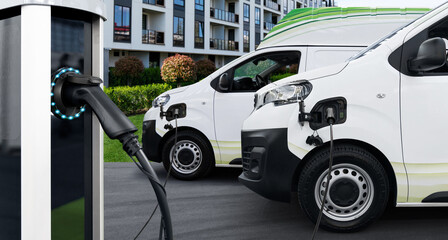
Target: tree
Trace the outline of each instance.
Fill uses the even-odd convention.
[[[115,70],[114,72],[115,76],[123,78],[126,80],[128,86],[131,86],[133,80],[142,76],[144,70],[144,66],[141,60],[134,56],[129,56],[121,58],[115,63]]]
[[[172,82],[176,82],[179,88],[181,82],[193,81],[196,77],[195,68],[195,64],[193,60],[189,57],[184,55],[176,54],[177,55],[168,58],[164,60],[161,70],[162,79],[167,83]]]
[[[201,60],[200,60],[195,63],[196,67],[196,71],[197,79],[200,80],[201,80],[209,75],[215,71],[216,71],[216,69],[215,65],[211,60],[207,59],[203,59]]]

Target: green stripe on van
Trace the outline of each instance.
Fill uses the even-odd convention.
[[[308,8],[294,9],[289,13],[272,29],[268,35],[264,40],[266,40],[272,37],[296,27],[302,26],[305,24],[300,24],[290,28],[285,28],[290,25],[295,24],[302,22],[308,21],[315,20],[311,22],[324,21],[347,18],[350,17],[373,16],[396,15],[405,15],[422,14],[430,10],[429,8],[402,8],[404,9],[396,8],[374,8],[352,7],[347,8],[333,7],[328,8],[316,8],[318,9]]]

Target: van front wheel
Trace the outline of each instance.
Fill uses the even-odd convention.
[[[179,131],[177,138],[177,143],[175,146],[175,137],[174,135],[169,138],[163,148],[163,154],[162,158],[165,169],[174,177],[183,180],[191,180],[206,176],[213,168],[215,163],[214,158],[213,151],[207,142],[200,135],[193,131]],[[171,164],[171,170],[169,169]]]
[[[328,164],[329,160],[329,149],[324,150],[314,155],[305,165],[299,179],[298,188],[298,195],[301,208],[312,221],[316,222],[318,217],[324,194],[325,188],[329,187],[328,193],[324,201],[324,209],[321,222],[321,227],[331,231],[344,232],[356,231],[370,224],[381,216],[387,204],[389,193],[389,185],[387,176],[383,167],[375,157],[365,150],[356,146],[348,145],[335,146],[334,153],[334,162],[332,170],[330,174],[330,184],[327,183],[327,176],[329,172]]]

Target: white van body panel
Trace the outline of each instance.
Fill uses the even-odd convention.
[[[448,18],[448,3],[433,11],[397,33],[374,50],[366,53],[363,57],[350,61],[346,67],[337,74],[321,77],[314,71],[290,77],[281,82],[285,84],[299,80],[309,80],[313,86],[312,92],[305,100],[305,111],[309,112],[316,103],[323,99],[343,96],[347,101],[347,119],[345,123],[334,126],[334,140],[349,139],[369,144],[379,150],[389,161],[394,172],[397,183],[397,206],[448,206],[448,203],[422,203],[423,199],[433,193],[448,191],[448,150],[445,139],[448,132],[447,92],[448,86],[447,76],[408,76],[399,72],[389,62],[389,55],[410,39],[442,19]],[[316,147],[306,144],[306,138],[314,133],[307,122],[302,127],[298,122],[299,109],[297,103],[277,107],[270,103],[252,113],[243,125],[242,131],[285,128],[285,108],[292,109],[287,126],[288,149],[300,159],[304,159]],[[316,130],[325,144],[330,140],[329,126]],[[269,84],[256,93],[261,94],[279,85]]]
[[[448,126],[446,121],[448,118],[448,97],[447,93],[448,87],[448,76],[428,76],[418,77],[401,74],[401,98],[402,132],[404,161],[408,175],[409,183],[409,202],[421,202],[421,200],[433,193],[441,191],[448,191],[448,150],[445,139],[448,132]],[[419,25],[407,33],[404,42],[406,42],[427,28],[439,21],[440,18],[432,18]],[[448,8],[440,12],[440,16],[448,16]]]
[[[391,51],[387,46],[382,46],[380,57],[365,56],[361,61],[352,61],[338,74],[309,81],[313,84],[313,90],[305,101],[305,111],[309,112],[314,105],[322,99],[343,96],[348,100],[347,121],[342,125],[334,125],[334,139],[353,139],[367,143],[374,146],[388,157],[397,176],[398,202],[407,202],[407,184],[406,173],[403,162],[401,152],[396,150],[401,148],[400,143],[399,89],[398,72],[387,62],[387,58]],[[314,133],[307,123],[302,127],[298,122],[298,104],[291,104],[275,107],[273,103],[269,103],[256,111],[243,123],[243,131],[270,128],[285,128],[284,118],[289,118],[287,126],[288,132],[288,149],[299,158],[303,159],[314,147],[306,144],[306,138]],[[316,131],[325,143],[329,141],[329,128],[325,127]],[[294,80],[308,79],[302,74],[297,74]],[[387,95],[382,99],[376,98],[379,93]],[[363,78],[359,79],[359,71],[363,71]],[[371,69],[370,64],[378,67]],[[386,69],[386,71],[377,71],[377,69]],[[290,113],[285,112],[284,109],[289,109]],[[292,77],[288,78],[292,82]]]

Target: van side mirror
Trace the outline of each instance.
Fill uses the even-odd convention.
[[[230,86],[230,83],[228,79],[228,75],[229,74],[225,73],[221,75],[219,79],[218,86],[219,90],[224,91],[228,91]]]
[[[439,37],[435,37],[437,38],[432,38],[425,41],[421,44],[418,51],[417,56],[409,61],[409,70],[415,72],[421,72],[430,71],[441,67],[445,64],[447,60],[446,51],[446,46],[444,40]]]

